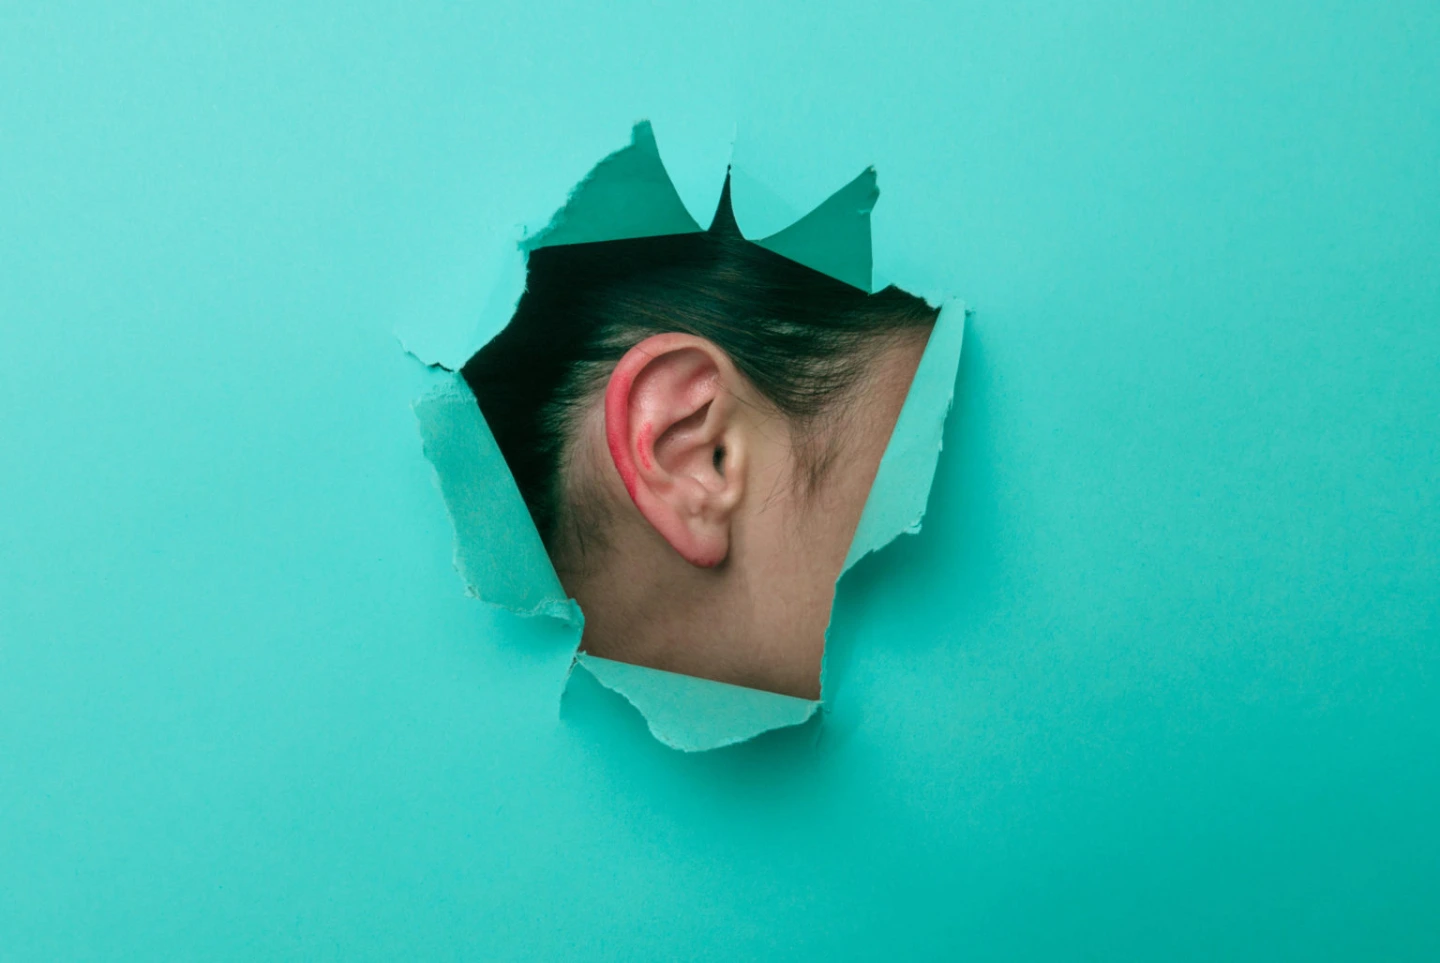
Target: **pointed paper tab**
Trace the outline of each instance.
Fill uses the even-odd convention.
[[[424,454],[432,465],[455,531],[454,566],[466,584],[467,594],[522,615],[547,615],[580,627],[583,622],[578,604],[567,597],[501,452],[469,388],[456,374],[415,402],[413,407],[422,436]]]
[[[600,684],[624,697],[643,715],[652,734],[667,746],[687,752],[705,751],[743,742],[769,730],[801,724],[811,718],[819,707],[819,702],[692,677],[610,660],[583,653],[576,659]]]
[[[736,129],[734,123],[706,124],[704,118],[687,117],[684,124],[658,122],[659,134],[656,139],[663,165],[675,190],[693,221],[700,225],[709,225],[716,210],[733,154]]]
[[[882,458],[842,571],[846,571],[862,558],[905,533],[919,533],[943,442],[943,429],[951,407],[964,336],[966,307],[954,300],[943,305],[914,376],[904,404]]]
[[[601,160],[571,193],[565,205],[542,230],[521,244],[527,251],[550,246],[699,232],[703,228],[691,217],[665,169],[649,121],[642,121],[633,126],[630,144]]]
[[[455,530],[454,564],[471,596],[522,614],[557,618],[578,649],[584,619],[577,603],[567,597],[507,465],[466,382],[452,374],[414,405],[427,457],[432,464]],[[524,285],[524,256],[540,247],[697,232],[703,230],[687,210],[663,164],[649,123],[636,124],[628,146],[605,157],[579,185],[545,228],[507,249],[497,261],[497,292],[480,311],[475,344],[459,357],[449,345],[441,353],[456,368],[507,324]],[[636,706],[659,741],[678,749],[699,751],[742,742],[768,730],[801,724],[814,716],[821,703],[601,659],[577,652],[576,659],[595,679]],[[906,531],[916,531],[927,500],[963,335],[964,308],[956,304],[947,306],[933,332],[869,497],[845,567]],[[754,243],[868,292],[874,289],[870,213],[879,195],[874,169],[867,170],[794,224]],[[731,185],[774,207],[782,201],[758,193],[758,184],[735,169]]]
[[[870,216],[879,195],[875,169],[869,168],[798,221],[781,231],[755,243],[783,256],[868,292],[872,290],[872,254]]]

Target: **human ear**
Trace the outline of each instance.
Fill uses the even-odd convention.
[[[649,337],[626,352],[611,374],[605,393],[606,438],[613,462],[634,504],[653,529],[693,566],[709,568],[721,564],[729,554],[732,517],[744,491],[746,442],[737,422],[739,374],[722,350],[707,340],[678,332]]]

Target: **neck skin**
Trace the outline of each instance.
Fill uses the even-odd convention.
[[[925,332],[896,339],[870,364],[868,376],[841,405],[821,442],[831,456],[822,479],[813,490],[807,490],[787,421],[747,384],[741,387],[743,427],[751,440],[744,494],[733,518],[729,556],[715,568],[696,568],[679,555],[633,506],[606,447],[603,411],[598,407],[583,420],[573,459],[605,504],[604,539],[590,542],[580,564],[560,565],[562,582],[586,614],[583,648],[596,656],[808,699],[819,699],[819,674],[835,586],[882,456],[925,345]]]

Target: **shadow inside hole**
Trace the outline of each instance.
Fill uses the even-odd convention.
[[[625,364],[615,346],[676,329],[673,292],[721,291],[721,301],[689,311],[691,335],[729,356],[746,355],[745,371],[769,378],[759,389],[767,398],[809,398],[802,360],[852,341],[856,331],[918,325],[926,311],[923,302],[892,289],[872,293],[869,212],[879,194],[870,169],[785,230],[763,239],[743,238],[730,208],[728,179],[712,226],[701,231],[676,197],[646,123],[632,131],[632,143],[599,162],[542,232],[525,239],[524,285],[511,317],[462,364],[452,383],[416,402],[427,448],[456,527],[456,564],[473,595],[515,611],[559,619],[575,630],[581,625],[576,597],[587,600],[587,634],[610,640],[618,662],[586,640],[592,663],[609,662],[593,681],[619,694],[610,702],[639,713],[668,745],[698,749],[720,747],[776,726],[790,727],[812,713],[820,627],[835,616],[815,605],[830,592],[833,569],[818,565],[771,568],[795,579],[788,596],[814,602],[760,608],[785,626],[796,611],[804,611],[804,666],[778,659],[741,665],[730,649],[711,659],[700,646],[676,646],[670,623],[627,615],[624,603],[636,597],[672,602],[679,596],[632,584],[623,565],[561,566],[587,576],[584,585],[561,584],[546,545],[603,549],[589,522],[606,514],[586,502],[560,504],[554,496],[560,440],[552,410],[585,404],[594,385],[573,375],[565,360]],[[883,545],[920,512],[942,426],[920,407],[908,445],[896,446],[882,499],[852,552]],[[700,565],[725,547],[709,530],[670,524],[664,491],[648,501],[687,560]],[[924,395],[938,403],[948,398],[963,325],[940,343]],[[681,385],[675,353],[642,354],[652,384]],[[769,287],[720,284],[710,273],[722,261],[729,274],[770,278]],[[771,322],[771,287],[785,292],[794,319]],[[719,706],[695,727],[677,710],[691,704]],[[649,327],[637,330],[634,300],[658,304]],[[717,463],[701,490],[722,493],[730,476]],[[714,429],[684,451],[683,464],[700,464],[692,455],[713,442]],[[779,693],[805,710],[753,698],[756,692]],[[787,597],[787,588],[772,581],[762,589],[767,602]],[[586,293],[614,291],[624,277],[626,297],[612,302]],[[639,473],[623,458],[616,466],[630,487]],[[674,681],[716,679],[731,692]],[[730,317],[768,325],[764,338]],[[635,630],[648,622],[661,627],[646,640]],[[710,607],[717,612],[744,611],[742,604]],[[648,465],[645,443],[639,442],[638,463]],[[833,528],[824,552],[842,540]],[[671,392],[687,405],[695,393]],[[851,485],[846,498],[859,497],[860,485]],[[587,494],[600,504],[605,488]],[[765,657],[781,647],[756,648]],[[774,538],[759,544],[777,551]]]

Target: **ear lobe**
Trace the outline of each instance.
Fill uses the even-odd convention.
[[[605,401],[606,436],[612,459],[630,497],[648,523],[685,559],[698,567],[715,567],[728,557],[732,516],[744,490],[744,443],[736,424],[737,405],[733,389],[738,373],[723,352],[710,341],[689,335],[672,333],[652,336],[629,350],[617,365],[607,385]]]

